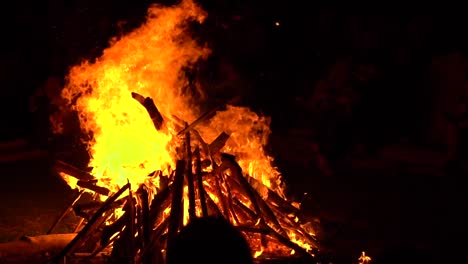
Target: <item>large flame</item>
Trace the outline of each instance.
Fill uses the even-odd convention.
[[[202,22],[205,16],[205,12],[190,0],[186,0],[178,5],[170,7],[153,6],[149,8],[146,22],[140,27],[129,34],[111,42],[110,47],[104,50],[102,56],[93,62],[87,61],[71,69],[62,95],[80,113],[80,123],[83,130],[93,135],[93,141],[87,142],[91,158],[90,165],[93,169],[92,174],[100,179],[100,184],[114,190],[128,181],[134,184],[139,184],[149,180],[148,174],[156,170],[162,170],[173,163],[175,157],[168,146],[175,133],[170,125],[163,131],[156,131],[144,107],[131,97],[132,91],[152,98],[163,115],[179,117],[190,122],[197,118],[198,111],[193,99],[184,92],[188,82],[184,75],[183,70],[209,55],[209,49],[198,45],[187,32],[187,27],[190,21]],[[208,124],[199,129],[208,142],[224,131],[231,134],[225,150],[239,156],[239,163],[245,172],[281,193],[279,172],[271,165],[272,159],[262,151],[270,132],[268,118],[261,117],[244,107],[228,107],[227,110],[219,112]]]
[[[192,120],[197,110],[190,103],[192,99],[184,95],[183,89],[188,85],[183,75],[183,69],[209,54],[209,50],[198,45],[186,32],[188,21],[202,21],[206,14],[191,1],[184,1],[176,6],[163,8],[158,6],[153,6],[149,9],[146,23],[126,36],[112,42],[109,48],[105,49],[102,56],[93,63],[87,61],[71,69],[68,78],[68,82],[62,94],[71,103],[77,97],[75,108],[80,114],[81,127],[87,132],[93,134],[93,142],[88,142],[91,159],[90,165],[93,169],[92,174],[101,179],[101,183],[112,189],[125,184],[128,178],[133,184],[144,183],[151,171],[162,169],[174,162],[168,146],[173,134],[170,127],[164,132],[156,131],[144,107],[131,97],[131,91],[153,98],[161,113],[174,114],[186,120]]]

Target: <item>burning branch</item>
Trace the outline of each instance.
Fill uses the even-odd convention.
[[[82,243],[84,239],[86,239],[88,234],[98,228],[102,223],[109,215],[102,215],[108,210],[110,206],[124,191],[130,187],[130,184],[126,184],[117,192],[114,195],[110,196],[98,210],[90,220],[84,227],[75,237],[59,254],[55,256],[52,263],[57,263],[64,257],[71,252],[78,246]]]
[[[148,113],[155,127],[158,131],[162,129],[164,120],[158,109],[154,103],[154,101],[149,97],[145,97],[137,93],[133,92],[131,94],[134,99],[144,106]]]

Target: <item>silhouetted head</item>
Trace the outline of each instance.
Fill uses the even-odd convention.
[[[224,219],[208,217],[193,220],[185,227],[181,231],[171,245],[168,245],[167,254],[167,264],[201,263],[208,264],[215,263],[238,264],[249,264],[253,263],[250,249],[248,244],[243,235],[228,222]]]

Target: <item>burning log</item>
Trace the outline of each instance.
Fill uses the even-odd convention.
[[[198,190],[199,198],[201,206],[202,214],[204,217],[208,216],[208,212],[206,204],[205,191],[203,187],[202,170],[201,159],[200,154],[200,150],[198,147],[195,149],[196,165],[196,174]]]
[[[190,131],[196,127],[196,126],[204,121],[209,119],[213,117],[217,111],[218,111],[226,107],[226,105],[235,103],[239,101],[240,97],[235,97],[228,102],[226,103],[220,104],[211,109],[204,113],[187,127],[177,133],[178,136],[182,135],[189,131]]]
[[[165,208],[167,208],[170,204],[171,200],[170,199],[172,196],[171,188],[170,187],[166,187],[156,194],[151,203],[149,211],[149,220],[151,227],[154,226],[162,214]]]
[[[90,181],[95,180],[95,177],[90,174],[75,167],[71,165],[59,160],[55,160],[54,164],[53,165],[54,169],[58,172],[61,172],[71,176],[79,180],[84,181]]]
[[[219,152],[225,145],[230,136],[230,135],[224,132],[222,132],[209,146],[210,155],[214,155],[213,156]]]
[[[127,184],[114,194],[114,195],[110,196],[98,210],[90,220],[84,227],[65,248],[57,255],[53,259],[52,263],[56,263],[83,243],[89,233],[97,229],[108,216],[103,214],[109,210],[110,205],[131,185]]]
[[[140,188],[139,196],[141,204],[141,210],[142,214],[141,221],[142,225],[142,229],[143,247],[144,247],[150,243],[151,233],[152,227],[151,229],[150,215],[149,198],[149,194],[146,185],[142,185]]]
[[[117,263],[134,263],[134,257],[136,252],[135,241],[135,220],[136,218],[135,201],[131,190],[130,183],[128,183],[129,186],[126,206],[124,207],[125,211],[124,215],[119,218],[121,224],[124,225],[124,229],[120,228],[120,236],[114,243],[111,255],[112,262]]]
[[[182,210],[183,187],[183,183],[185,166],[185,160],[178,160],[176,164],[176,171],[173,183],[173,190],[171,207],[171,211],[169,216],[168,239],[168,243],[172,243],[172,242],[176,235],[179,229],[180,225],[180,221]]]
[[[50,234],[53,230],[68,213],[72,210],[74,205],[78,202],[84,192],[82,189],[76,196],[75,198],[72,202],[63,212],[57,219],[49,229],[46,234]]]
[[[149,114],[150,117],[155,127],[158,131],[162,129],[164,120],[158,109],[154,103],[154,101],[149,97],[145,97],[137,93],[133,92],[131,94],[133,98],[143,105]]]
[[[108,196],[110,192],[110,190],[104,187],[101,187],[94,184],[98,181],[94,180],[90,181],[84,181],[80,180],[77,182],[77,186],[94,191],[96,193],[106,196]]]
[[[275,192],[271,190],[271,189],[264,185],[256,179],[250,176],[246,176],[247,179],[250,184],[256,189],[260,189],[260,192],[265,193],[266,191],[267,195],[266,201],[267,201],[272,205],[273,205],[284,213],[287,214],[295,214],[295,215],[300,213],[298,209],[285,200]]]
[[[214,116],[214,115],[218,110],[219,106],[208,111],[203,114],[189,125],[187,126],[182,130],[177,133],[178,136],[184,135],[185,133],[189,132],[193,129],[199,124],[208,119],[209,119]]]
[[[268,217],[269,221],[280,234],[287,237],[286,233],[281,226],[276,218],[276,217],[269,207],[260,196],[247,181],[245,177],[243,176],[241,167],[237,163],[232,155],[222,153],[222,163],[220,168],[225,169],[230,169],[233,175],[240,183],[246,190],[248,195],[251,200],[258,215],[262,216],[263,222],[265,220],[263,216]]]
[[[84,204],[76,204],[73,206],[73,210],[75,214],[82,217],[86,219],[90,219],[95,213],[99,208],[103,206],[104,202],[98,201],[91,201],[91,202]],[[126,201],[125,197],[124,199],[119,199],[115,201],[109,205],[109,210],[117,208],[122,206]]]
[[[186,132],[186,153],[187,157],[186,158],[187,162],[186,166],[186,177],[188,188],[189,210],[189,215],[190,219],[194,219],[196,217],[195,206],[195,195],[194,184],[192,167],[192,155],[190,137],[190,132]]]

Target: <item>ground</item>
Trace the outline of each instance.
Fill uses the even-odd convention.
[[[355,161],[342,165],[342,170],[331,176],[316,176],[311,168],[294,160],[283,158],[280,168],[283,172],[290,194],[300,199],[304,191],[308,193],[303,202],[303,209],[306,216],[320,218],[320,238],[324,251],[334,256],[336,263],[348,263],[355,262],[363,250],[373,257],[395,250],[408,249],[417,250],[435,259],[447,249],[456,248],[459,244],[452,240],[452,233],[463,237],[462,220],[458,213],[466,209],[464,179],[447,180],[446,176],[435,173],[436,169],[418,170],[403,162],[387,157],[365,161]],[[24,235],[32,235],[45,234],[55,220],[73,199],[76,194],[51,169],[49,155],[37,155],[24,160],[10,161],[3,160],[1,166],[2,183],[0,187],[0,242],[15,240]],[[73,231],[77,218],[70,215],[53,231],[56,233]],[[13,151],[3,149],[2,154],[4,158]],[[448,247],[441,246],[440,241],[451,242]],[[404,154],[404,148],[400,148],[398,157]],[[288,140],[286,135],[280,135],[283,141]]]

